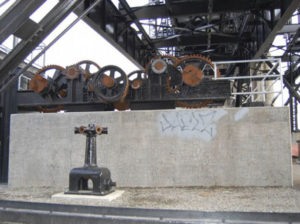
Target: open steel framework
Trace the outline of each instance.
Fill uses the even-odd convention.
[[[288,89],[289,97],[285,104],[291,106],[291,131],[298,131],[297,108],[300,98],[299,92],[300,84],[298,79],[300,58],[299,51],[300,26],[298,17],[300,0],[232,0],[228,1],[216,0],[149,0],[149,4],[137,7],[131,7],[130,1],[120,0],[117,7],[109,0],[60,0],[54,8],[38,23],[31,20],[30,15],[46,1],[40,0],[25,1],[17,0],[0,18],[0,44],[12,34],[22,40],[13,49],[2,58],[0,64],[0,138],[1,142],[0,155],[0,182],[8,182],[7,174],[9,153],[9,130],[10,114],[17,112],[16,102],[17,95],[16,90],[18,86],[16,82],[23,71],[20,65],[24,60],[43,40],[50,33],[73,11],[88,24],[139,67],[143,67],[156,54],[168,54],[178,57],[189,54],[201,54],[209,58],[213,61],[229,61],[259,59],[265,59],[269,57],[270,48],[282,51],[278,57],[283,63],[287,63],[287,68],[282,79],[283,87]],[[241,63],[232,63],[219,69],[223,78],[230,77],[240,74],[247,76],[260,74],[261,64],[257,63],[254,69],[249,64]],[[252,87],[249,78],[235,79],[233,84],[236,93],[245,92]],[[233,106],[242,106],[259,99],[252,97],[237,94]],[[281,71],[269,60],[265,74],[273,73],[281,77]],[[274,37],[282,34],[287,42],[281,46],[273,46]],[[271,104],[275,102],[278,97],[274,91],[275,96]],[[293,15],[295,22],[291,21]]]

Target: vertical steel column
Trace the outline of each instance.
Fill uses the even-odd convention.
[[[9,152],[9,143],[10,121],[10,115],[17,112],[17,101],[16,103],[17,95],[17,81],[12,84],[10,88],[6,89],[6,91],[1,94],[2,104],[2,114],[0,126],[0,138],[1,142],[0,151],[0,183],[7,183],[8,181],[8,174]]]

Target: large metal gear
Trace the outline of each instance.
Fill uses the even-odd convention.
[[[134,71],[128,74],[129,84],[130,82],[130,87],[135,90],[137,90],[141,88],[142,86],[146,84],[147,79],[147,75],[144,70],[136,70],[138,71]]]
[[[129,84],[128,78],[127,77],[124,71],[120,68],[116,66],[110,65],[111,66],[106,66],[101,69],[95,74],[95,78],[93,80],[93,89],[97,97],[106,102],[113,102],[124,101],[125,98],[128,92]]]
[[[117,102],[113,104],[115,109],[120,110],[118,111],[123,111],[131,109],[130,108],[130,104],[128,102],[124,101],[123,102],[119,101],[121,102]]]
[[[101,68],[98,64],[90,60],[85,60],[81,61],[75,64],[78,67],[85,71],[85,75],[84,75],[86,79],[88,79],[94,74],[98,72]]]
[[[52,90],[53,91],[51,88],[52,87],[48,79],[47,81],[46,72],[50,70],[54,70],[53,75],[50,80],[52,80],[60,74],[64,72],[65,72],[65,68],[62,67],[58,65],[49,65],[47,66],[46,66],[37,71],[35,75],[33,77],[30,82],[30,89],[31,89],[37,93],[44,94],[47,92]],[[63,97],[66,95],[60,95],[60,90],[56,93],[58,97]]]
[[[187,85],[193,87],[197,85],[201,82],[202,79],[212,79],[214,76],[214,67],[211,60],[208,58],[201,55],[188,55],[178,60],[174,65],[177,69],[179,69],[182,73],[183,82]],[[218,70],[216,75],[220,76],[220,74]]]
[[[40,94],[43,96],[49,96],[51,100],[54,97],[59,98],[63,98],[67,96],[67,92],[66,89],[57,87],[53,82],[53,81],[56,77],[60,76],[60,74],[65,72],[65,68],[62,67],[58,65],[48,65],[38,70],[31,80],[30,83],[30,89],[31,89],[35,92]],[[61,104],[60,106],[56,106],[48,108],[49,107],[44,107],[40,106],[36,107],[37,110],[44,113],[52,113],[57,112],[64,109],[62,108],[64,108]],[[51,78],[46,77],[46,72],[50,70],[54,70]]]
[[[214,67],[211,60],[201,55],[190,55],[182,58],[178,60],[176,64],[173,65],[182,72],[182,77],[183,83],[188,87],[186,88],[191,88],[195,87],[200,84],[203,79],[211,80],[214,76]],[[190,108],[199,108],[204,107],[213,102],[210,100],[204,100],[206,101],[187,102],[181,101],[177,101],[175,102],[177,106],[181,107]],[[218,69],[217,71],[217,76],[220,77],[221,75]]]

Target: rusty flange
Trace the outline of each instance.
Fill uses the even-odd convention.
[[[189,65],[185,67],[182,73],[182,79],[184,83],[192,87],[197,85],[201,82],[202,78],[202,71],[195,66],[193,65]]]
[[[113,87],[115,82],[114,83],[114,78],[113,78],[109,76],[104,74],[102,78],[101,79],[102,85],[108,88],[112,88]]]
[[[30,89],[37,93],[39,93],[43,91],[47,86],[48,84],[47,80],[40,75],[39,74],[35,74],[37,75],[34,75],[29,84],[30,84]]]
[[[73,65],[66,67],[66,77],[69,79],[77,79],[80,75],[80,68],[76,65]]]
[[[176,64],[178,60],[175,56],[169,55],[157,55],[151,59],[147,64],[145,67],[145,73],[148,73],[148,71],[153,62],[158,59],[171,59],[169,60],[173,63],[171,64]],[[158,65],[156,65],[158,69],[164,65],[162,63],[161,66],[159,62]]]

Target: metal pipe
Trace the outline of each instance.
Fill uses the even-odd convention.
[[[244,79],[260,79],[273,78],[277,78],[281,76],[277,74],[278,75],[267,75],[269,76],[264,75],[250,76],[242,76],[226,77],[218,77],[214,79],[216,80],[229,80]]]
[[[267,91],[263,92],[242,92],[230,93],[233,95],[248,95],[263,94],[269,94],[276,93],[280,93],[280,91]]]
[[[229,61],[215,61],[214,63],[219,64],[223,64],[238,63],[245,63],[260,62],[273,61],[277,61],[281,59],[273,58],[269,59],[271,58],[268,59],[261,59],[249,60],[245,60]]]
[[[280,79],[281,95],[282,101],[282,106],[284,106],[283,91],[283,87],[284,89],[283,84],[283,76],[282,72],[283,74],[282,69],[282,63],[280,59],[279,63],[279,67]]]
[[[36,56],[23,68],[13,77],[6,83],[2,86],[1,85],[0,93],[3,92],[6,87],[10,85],[23,73],[39,58],[42,54],[52,46],[66,33],[80,20],[85,16],[99,3],[104,0],[97,0],[87,9],[76,19],[64,30],[51,42]]]

